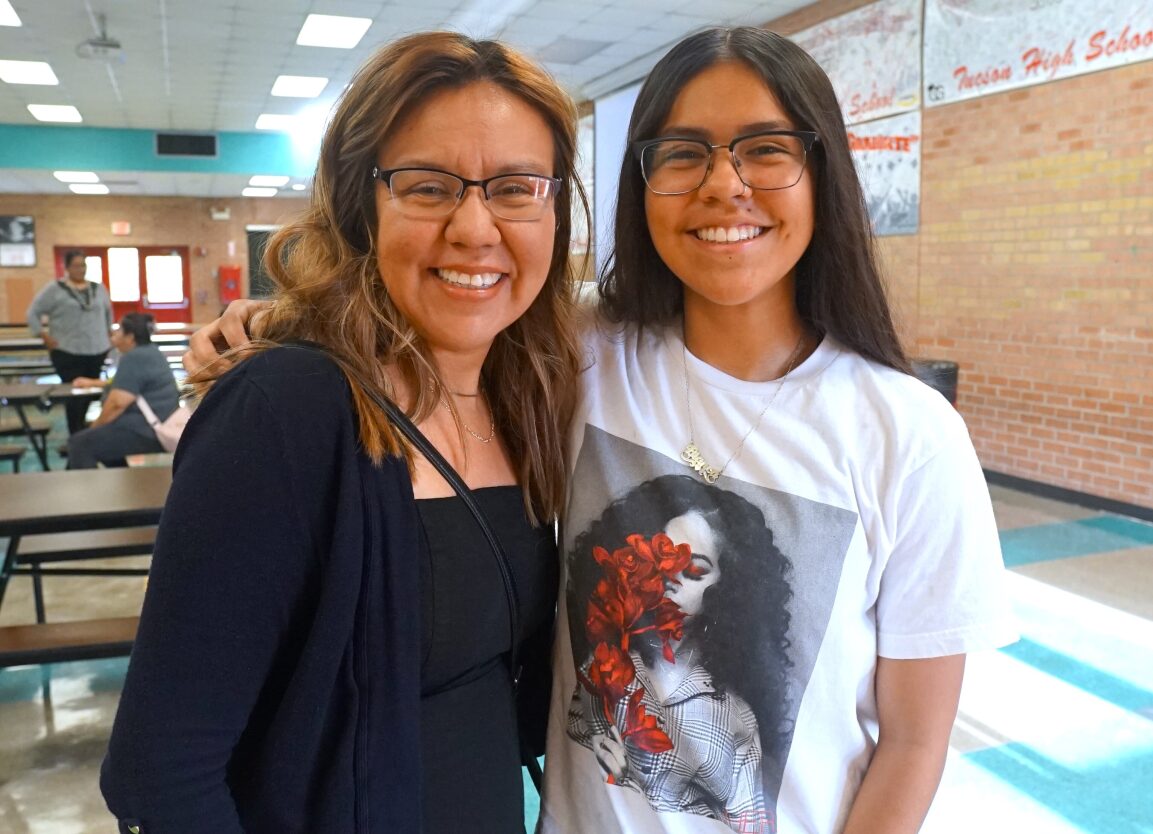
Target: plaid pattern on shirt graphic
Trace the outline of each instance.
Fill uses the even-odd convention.
[[[673,744],[670,749],[652,753],[623,741],[623,754],[629,765],[617,785],[642,790],[654,810],[689,813],[717,819],[741,834],[771,834],[777,830],[772,816],[764,806],[761,776],[762,753],[754,713],[739,696],[716,691],[707,670],[697,665],[687,669],[685,677],[664,699],[658,699],[644,664],[633,652],[636,679],[627,691],[644,690],[640,699],[648,715],[654,716]],[[613,726],[583,687],[577,686],[568,716],[568,733],[572,739],[597,753],[609,738],[621,746],[619,728],[625,726],[628,697],[621,699],[616,706]]]

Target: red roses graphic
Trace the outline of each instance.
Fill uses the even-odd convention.
[[[664,533],[658,533],[649,540],[637,533],[626,537],[627,546],[610,552],[599,546],[593,548],[593,557],[601,567],[602,575],[589,599],[585,624],[587,637],[594,650],[587,676],[581,676],[583,686],[600,700],[604,715],[612,725],[617,706],[626,698],[625,725],[621,730],[622,739],[647,752],[658,753],[672,749],[672,741],[640,702],[646,690],[640,686],[628,692],[636,677],[635,665],[628,652],[631,638],[635,635],[654,632],[661,640],[663,657],[670,663],[675,662],[671,642],[682,640],[685,615],[675,603],[665,597],[666,588],[679,582],[678,575],[690,567],[692,552],[689,544],[676,544]]]

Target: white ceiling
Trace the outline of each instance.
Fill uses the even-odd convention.
[[[480,37],[498,37],[543,61],[578,101],[595,98],[640,79],[671,44],[693,30],[715,24],[761,24],[811,4],[805,0],[445,0],[10,0],[24,26],[0,28],[0,60],[48,61],[60,81],[60,86],[0,84],[0,124],[35,124],[27,104],[70,104],[80,109],[85,126],[198,131],[252,131],[260,113],[294,114],[305,106],[329,107],[352,73],[378,45],[404,33],[446,27]],[[236,196],[247,179],[233,175],[110,172],[103,180],[135,183],[112,189],[114,193],[196,196]],[[352,50],[296,46],[295,39],[308,13],[367,17],[374,21],[360,44]],[[68,193],[46,170],[0,170],[0,193]],[[271,97],[271,86],[279,74],[330,77],[323,96],[314,100]],[[106,34],[122,44],[122,58],[110,63],[78,56],[77,45],[99,34],[99,15],[105,16]]]

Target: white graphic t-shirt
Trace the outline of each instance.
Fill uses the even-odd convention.
[[[833,834],[840,831],[875,746],[877,726],[872,680],[877,655],[898,659],[942,656],[1002,645],[1014,639],[995,524],[984,479],[962,419],[943,397],[914,378],[871,363],[828,339],[781,384],[738,381],[683,352],[679,327],[645,332],[593,330],[588,339],[592,355],[571,437],[573,477],[562,545],[562,581],[541,829],[546,834]],[[681,458],[690,436],[685,396],[692,397],[692,439],[704,460],[724,474],[710,485]]]

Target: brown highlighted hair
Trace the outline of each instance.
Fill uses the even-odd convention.
[[[679,42],[651,71],[637,97],[628,131],[627,143],[657,137],[683,87],[702,71],[721,62],[741,62],[760,76],[799,130],[817,131],[819,140],[808,157],[814,179],[815,214],[812,240],[795,268],[796,302],[801,317],[821,334],[829,334],[864,357],[907,372],[910,368],[894,326],[877,260],[864,196],[854,165],[835,92],[825,72],[802,48],[776,33],[753,27],[715,28],[696,33]],[[600,280],[601,308],[610,320],[646,326],[664,326],[679,318],[683,309],[683,284],[661,260],[650,238],[645,213],[645,186],[638,161],[627,153],[622,164],[615,222],[615,247]]]
[[[487,81],[522,99],[541,115],[553,134],[556,176],[564,180],[555,197],[556,227],[552,257],[545,286],[524,315],[496,337],[481,374],[498,429],[514,461],[530,516],[538,521],[557,516],[565,500],[565,431],[574,406],[579,357],[569,251],[572,200],[588,213],[584,194],[575,175],[575,106],[546,71],[500,42],[478,41],[456,33],[435,32],[406,36],[379,49],[357,73],[341,99],[323,138],[310,207],[301,218],[271,236],[263,264],[280,291],[260,323],[261,347],[304,338],[323,345],[344,365],[388,395],[395,395],[383,367],[396,366],[412,396],[406,411],[417,422],[436,409],[443,388],[436,365],[413,327],[395,307],[378,274],[378,259],[389,255],[376,250],[376,181],[370,176],[379,149],[401,121],[421,107],[435,93]],[[359,417],[360,439],[368,455],[378,462],[384,455],[403,454],[412,462],[412,451],[351,377],[350,381]]]

